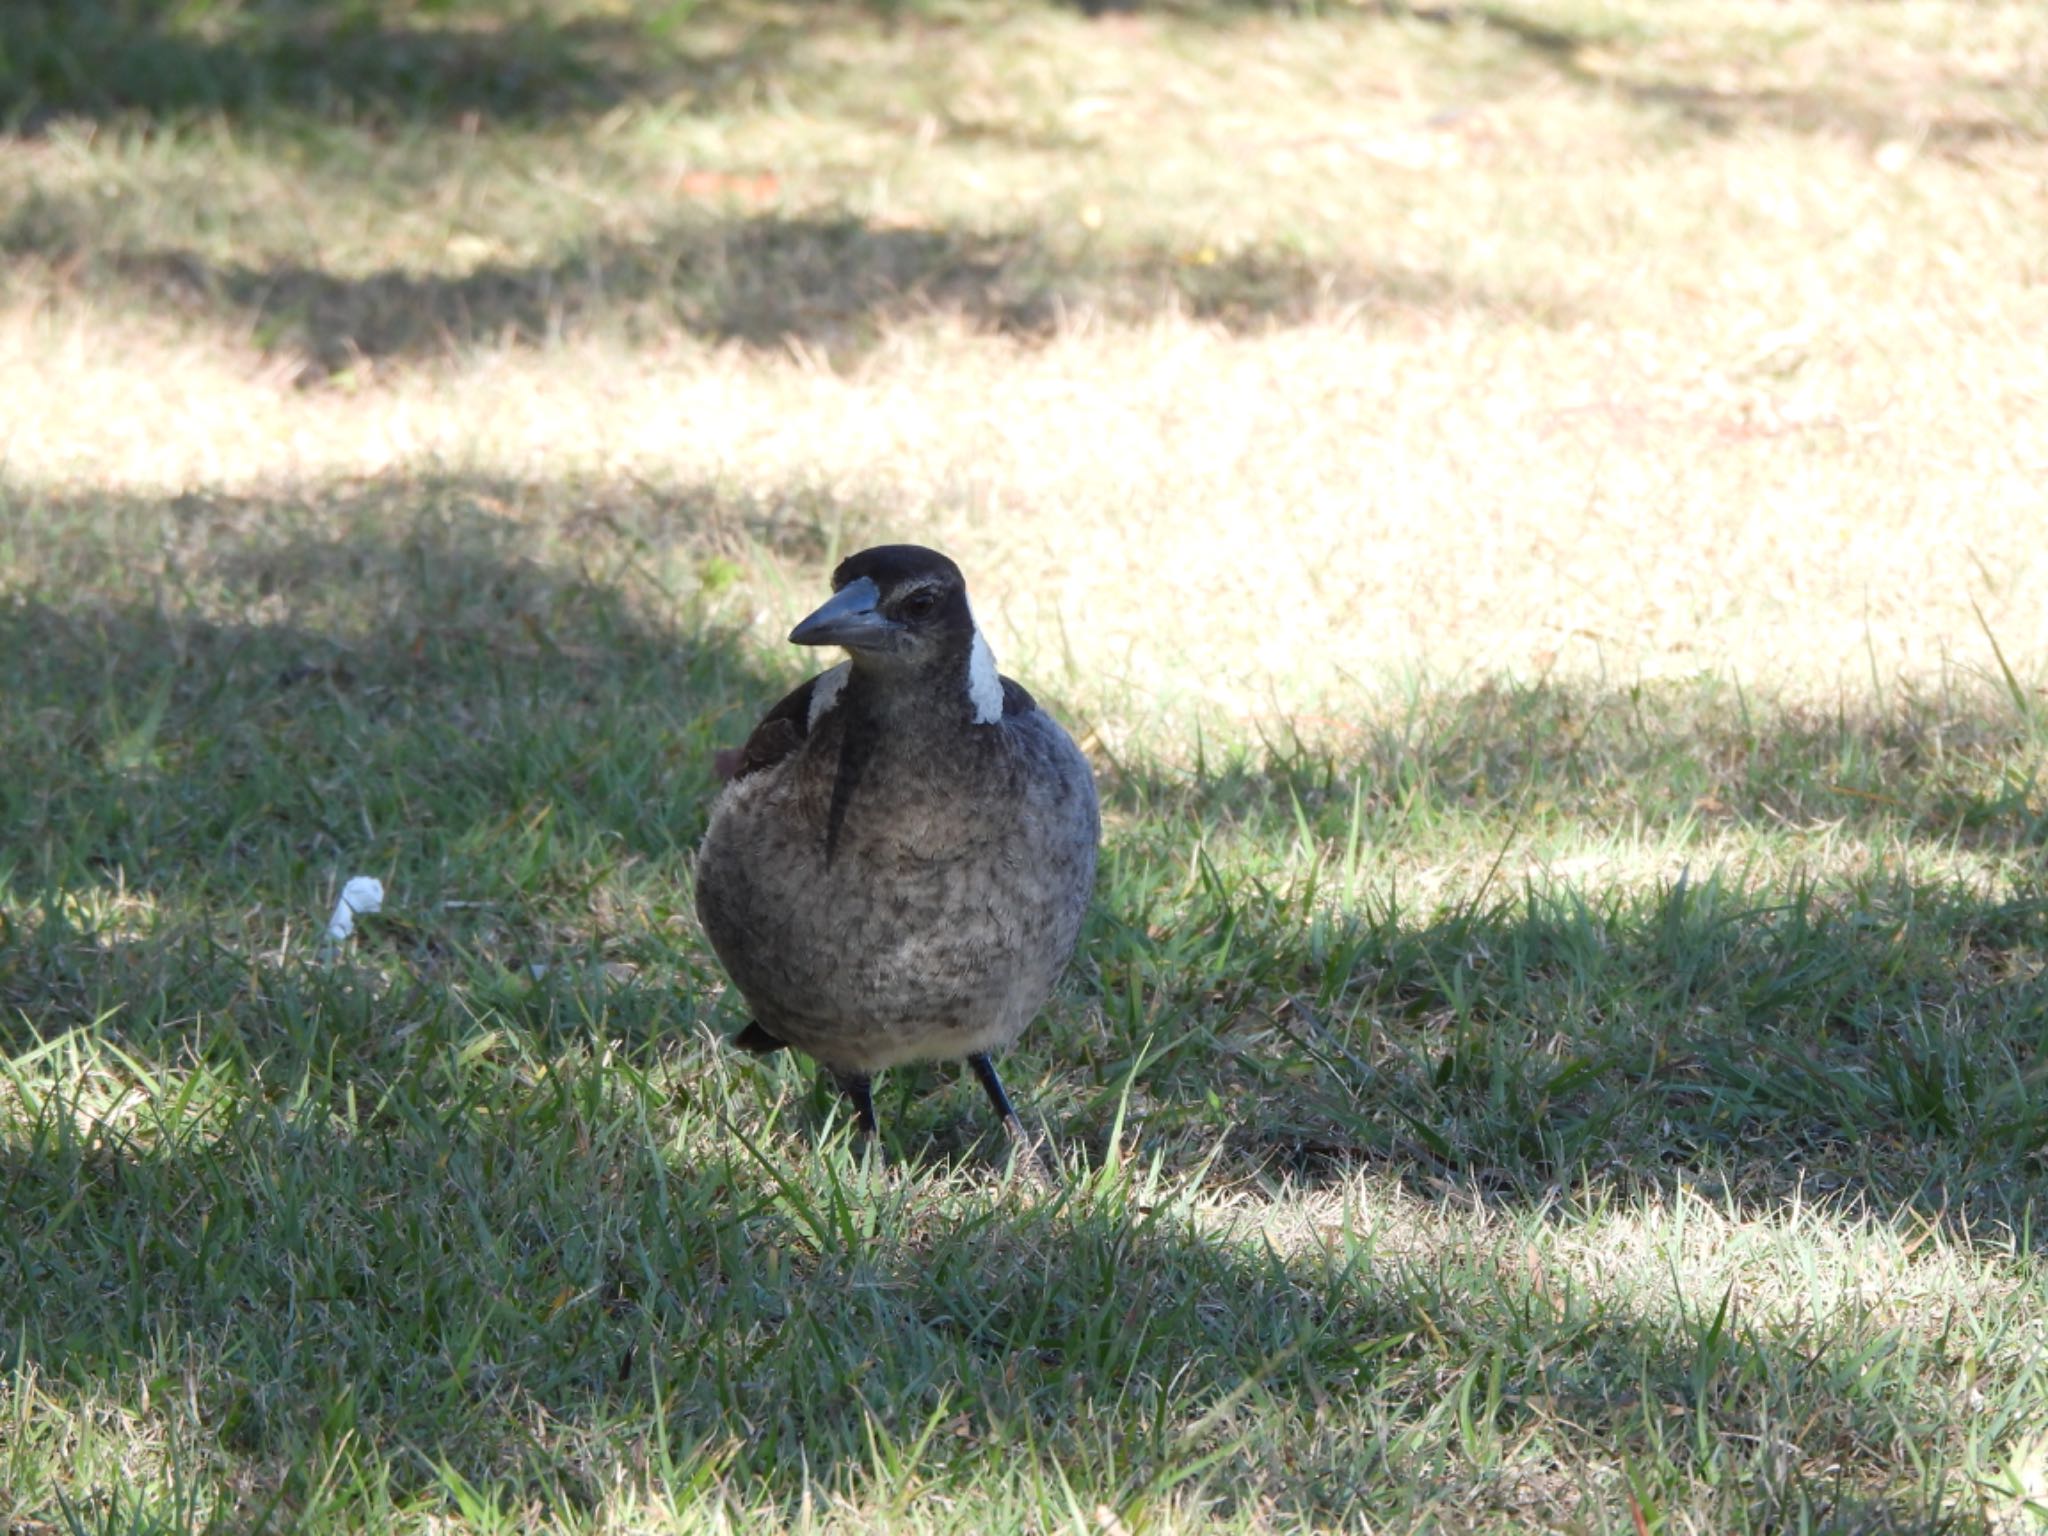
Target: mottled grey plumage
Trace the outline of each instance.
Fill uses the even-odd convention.
[[[1074,947],[1093,882],[1100,821],[1091,770],[1071,738],[1017,683],[999,677],[973,622],[959,570],[941,554],[911,546],[886,546],[851,557],[834,572],[835,598],[792,632],[797,643],[846,645],[852,660],[794,689],[758,725],[715,809],[697,861],[697,908],[708,937],[754,1015],[738,1043],[760,1051],[793,1045],[830,1070],[872,1128],[868,1076],[889,1065],[921,1059],[969,1057],[1013,1133],[1017,1128],[987,1054],[1010,1044],[1042,1007]]]

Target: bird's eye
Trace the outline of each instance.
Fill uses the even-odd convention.
[[[919,619],[929,617],[936,609],[938,602],[936,593],[926,590],[912,594],[903,602],[902,611],[908,618]]]

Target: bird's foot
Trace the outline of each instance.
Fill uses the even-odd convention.
[[[1057,1179],[1058,1167],[1045,1137],[1026,1132],[1008,1096],[989,1053],[981,1052],[969,1056],[968,1061],[1003,1124],[1018,1158],[1036,1184],[1043,1188],[1051,1188]]]
[[[876,1117],[872,1097],[872,1078],[866,1073],[833,1070],[831,1074],[836,1086],[848,1102],[854,1114],[857,1133],[862,1143],[876,1148],[879,1155],[879,1141]]]
[[[1011,1144],[1017,1165],[1031,1183],[1041,1190],[1050,1190],[1058,1186],[1060,1169],[1049,1138],[1042,1132],[1035,1133],[1026,1129],[1015,1112],[1004,1117],[1003,1124]]]

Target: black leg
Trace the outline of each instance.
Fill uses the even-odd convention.
[[[1055,1172],[1049,1150],[1041,1138],[1028,1137],[1011,1103],[990,1054],[983,1052],[969,1056],[968,1060],[1014,1145],[1031,1156],[1033,1167],[1042,1180]]]
[[[834,1071],[832,1075],[836,1085],[851,1103],[856,1115],[857,1127],[863,1138],[873,1139],[878,1131],[871,1090],[871,1078],[868,1074]]]
[[[1015,1134],[1019,1123],[992,1059],[987,1052],[970,1055],[968,1060],[998,1115],[1006,1127]]]

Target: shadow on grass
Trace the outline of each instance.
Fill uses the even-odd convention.
[[[392,892],[391,910],[362,940],[379,961],[420,981],[573,962],[595,976],[675,966],[674,929],[693,934],[686,866],[712,796],[711,750],[734,740],[790,680],[762,676],[738,641],[652,574],[649,562],[683,546],[716,581],[730,551],[764,547],[819,560],[824,540],[797,492],[770,512],[727,497],[533,485],[470,477],[397,477],[274,497],[188,497],[152,502],[23,500],[5,515],[58,549],[47,586],[0,596],[0,649],[11,661],[0,731],[0,874],[29,926],[0,945],[0,1016],[44,1030],[88,1026],[105,1010],[135,1021],[159,1008],[228,1006],[216,951],[310,957],[342,880],[375,873]],[[590,922],[595,890],[630,890],[642,907],[626,930]],[[650,993],[647,1032],[662,1034],[667,996]],[[685,967],[694,991],[711,978]]]
[[[680,220],[643,239],[599,238],[534,264],[488,263],[447,276],[395,270],[343,275],[293,262],[219,264],[183,251],[114,252],[87,257],[83,272],[151,307],[220,322],[307,356],[315,378],[366,360],[436,355],[471,344],[535,343],[598,326],[772,346],[794,340],[835,353],[857,353],[906,320],[946,317],[994,334],[1042,340],[1074,314],[1134,322],[1165,312],[1183,313],[1240,333],[1347,315],[1386,318],[1479,309],[1553,325],[1568,320],[1561,301],[1476,290],[1436,271],[1322,262],[1295,250],[1262,244],[1219,253],[1158,247],[1061,249],[1031,227],[989,233],[881,225],[852,216],[761,213]],[[78,252],[92,250],[92,213],[44,199],[26,204],[0,233],[0,254],[74,267]]]
[[[541,1072],[515,1042],[485,1049],[444,1010],[317,979],[285,990],[295,1036],[258,1047],[202,1032],[185,1067],[200,1083],[162,1122],[60,1102],[18,1106],[0,1155],[11,1220],[0,1231],[0,1311],[12,1370],[28,1374],[45,1415],[122,1408],[193,1486],[216,1490],[223,1526],[306,1529],[437,1508],[590,1518],[637,1497],[724,1501],[732,1515],[788,1518],[827,1494],[869,1509],[914,1495],[928,1510],[987,1497],[1018,1526],[1058,1516],[1062,1488],[1135,1518],[1172,1500],[1219,1515],[1321,1525],[1350,1519],[1367,1497],[1385,1529],[1565,1518],[1625,1526],[1629,1505],[1684,1508],[1715,1529],[1929,1529],[1948,1454],[1911,1427],[1938,1410],[1940,1372],[1874,1387],[1870,1364],[1919,1343],[1874,1321],[1730,1326],[1698,1297],[1525,1291],[1527,1258],[1480,1239],[1417,1262],[1364,1227],[1284,1255],[1258,1235],[1209,1232],[1141,1203],[1142,1188],[1072,1191],[1050,1203],[912,1172],[868,1183],[840,1159],[786,1148],[677,1158],[705,1140],[704,1121],[633,1065],[556,1053]],[[50,1513],[55,1491],[90,1500],[141,1480],[77,1446],[37,1479],[9,1479],[16,1511]],[[1920,1490],[1896,1472],[1909,1453],[1932,1469]],[[1757,1426],[1797,1422],[1797,1447]]]
[[[559,0],[44,0],[10,0],[0,8],[0,127],[30,138],[65,120],[173,125],[208,116],[301,130],[321,124],[383,132],[427,126],[539,128],[592,121],[633,103],[707,113],[729,103],[802,90],[834,72],[805,65],[804,52],[828,31],[875,33],[906,27],[941,33],[998,25],[1020,7],[1007,0],[971,0],[928,7],[914,0],[631,0],[601,7]],[[1063,147],[1063,140],[1030,135],[1031,148]]]
[[[2036,92],[2022,79],[1951,68],[1945,61],[1930,62],[1926,78],[1951,92],[1958,88],[1985,100],[1971,111],[1925,112],[1907,87],[1895,81],[1850,79],[1797,87],[1724,87],[1639,71],[1632,58],[1654,39],[1632,24],[1594,17],[1578,25],[1515,4],[1410,5],[1388,0],[1387,13],[1440,26],[1477,25],[1502,34],[1574,84],[1595,91],[1615,93],[1638,106],[1669,115],[1693,129],[1718,136],[1763,130],[1806,135],[1839,135],[1872,148],[1893,140],[1909,141],[1927,153],[1966,156],[1973,148],[2000,143],[2038,143],[2048,136],[2048,118],[2040,113]],[[2008,99],[2020,115],[1990,106],[1992,98]],[[1611,60],[1607,67],[1594,67],[1587,57],[1597,51]]]
[[[816,4],[669,6],[654,0],[563,18],[487,0],[277,0],[264,6],[225,0],[11,0],[0,8],[0,122],[29,135],[64,117],[172,122],[198,115],[380,127],[428,124],[536,124],[592,118],[630,101],[682,103],[701,111],[738,96],[777,88],[799,50],[825,26],[950,26],[997,20],[1013,6],[969,0],[950,10],[882,0],[822,0]],[[1630,24],[1599,17],[1578,24],[1511,4],[1411,4],[1382,0],[1381,15],[1440,26],[1479,26],[1501,33],[1578,85],[1621,95],[1715,135],[1754,129],[1845,134],[1871,144],[1907,137],[1930,152],[1956,154],[1999,141],[2039,142],[2048,132],[2026,79],[1968,74],[1945,82],[2013,102],[2013,110],[1927,113],[1857,84],[1742,89],[1593,68],[1586,59],[1593,50],[1626,55],[1644,39]],[[1350,26],[1316,3],[1070,0],[1089,16],[1145,11],[1226,26],[1249,15],[1295,14],[1311,25]]]
[[[31,135],[55,119],[80,116],[168,121],[197,114],[375,123],[488,121],[517,124],[596,114],[632,96],[688,85],[687,78],[662,78],[649,67],[654,39],[632,16],[585,16],[557,21],[507,5],[411,5],[397,0],[291,0],[254,7],[234,0],[195,5],[176,0],[13,0],[0,10],[0,119]]]
[[[1421,1192],[1525,1206],[1563,1190],[1703,1187],[1749,1211],[1775,1210],[1802,1191],[1885,1215],[1909,1206],[1962,1232],[2023,1231],[2043,1191],[2037,1164],[2048,1144],[2039,1020],[2048,1015],[2048,896],[2041,889],[1998,899],[1912,879],[1757,893],[1714,876],[1643,892],[1525,891],[1434,914],[1364,901],[1336,920],[1268,910],[1248,888],[1141,943],[1107,938],[1094,949],[1111,1015],[1184,1020],[1145,1063],[1155,1129],[1215,1127],[1218,1100],[1232,1105],[1230,1138],[1239,1159],[1320,1183],[1365,1164],[1393,1166]],[[1200,962],[1230,949],[1247,958],[1227,972]],[[1300,935],[1286,947],[1268,925]]]
[[[1367,710],[1361,745],[1323,752],[1295,744],[1177,776],[1142,767],[1110,778],[1110,801],[1133,832],[1112,857],[1140,870],[1156,904],[1106,916],[1090,950],[1113,1035],[1160,1042],[1145,1071],[1157,1126],[1213,1126],[1226,1103],[1239,1155],[1297,1177],[1330,1178],[1365,1162],[1398,1167],[1424,1191],[1537,1204],[1557,1190],[1703,1184],[1746,1208],[1774,1209],[1803,1189],[1889,1212],[1908,1205],[1961,1231],[2026,1228],[2048,1136],[2040,1089],[2048,1040],[2048,820],[2040,729],[1988,685],[1833,714],[1722,693],[1699,680],[1661,689],[1495,684],[1416,700],[1402,719]],[[1377,854],[1413,841],[1477,861],[1452,901],[1407,894]]]

